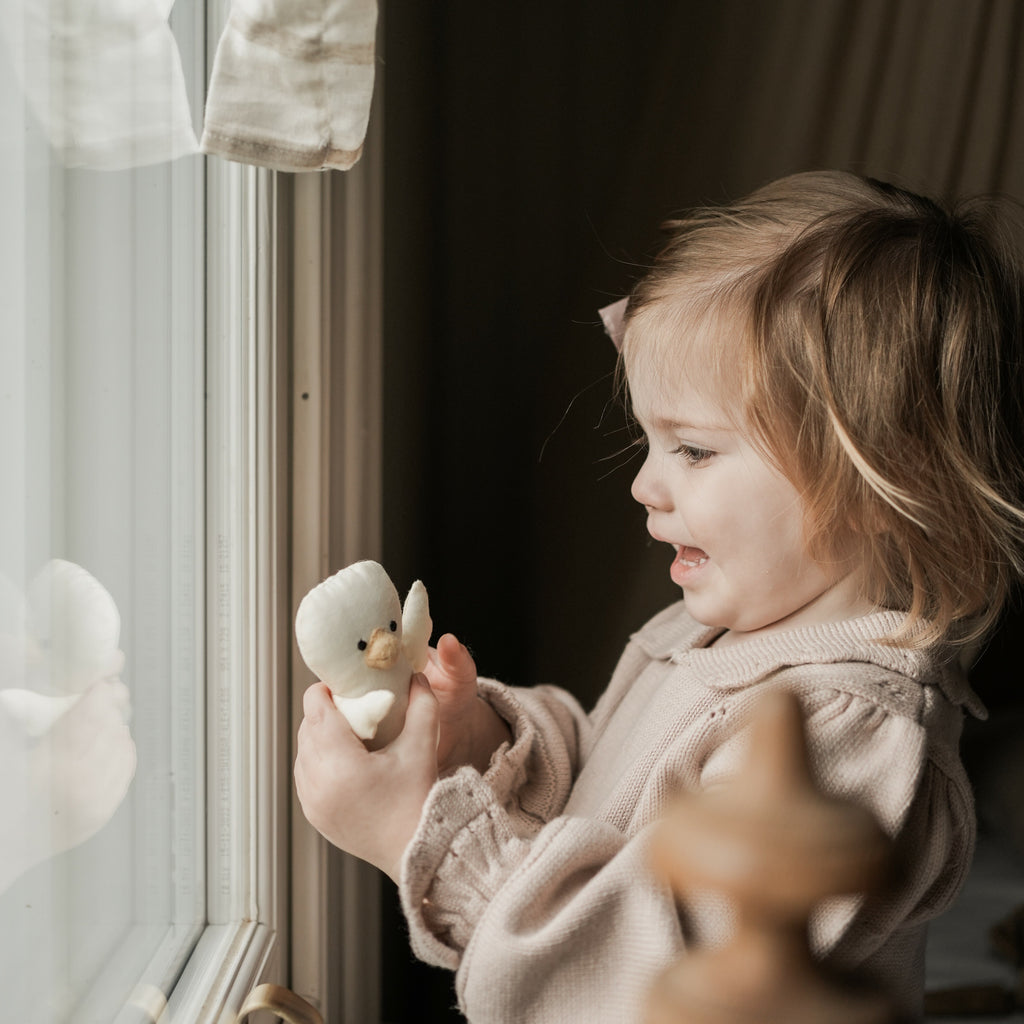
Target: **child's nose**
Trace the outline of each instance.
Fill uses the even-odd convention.
[[[631,486],[631,493],[635,501],[646,507],[666,511],[672,506],[663,478],[663,454],[649,449],[647,455]]]

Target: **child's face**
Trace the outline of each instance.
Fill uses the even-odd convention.
[[[794,486],[763,456],[743,431],[741,412],[728,400],[726,388],[710,384],[716,378],[707,361],[708,344],[728,343],[720,336],[704,335],[691,339],[686,365],[694,371],[678,386],[668,385],[651,369],[633,367],[629,383],[635,414],[647,437],[648,455],[633,483],[632,494],[648,510],[648,531],[677,550],[669,570],[671,579],[684,590],[689,613],[702,623],[732,630],[730,640],[772,629],[832,621],[868,610],[860,602],[854,578],[838,565],[823,565],[810,556],[805,543],[803,501]]]

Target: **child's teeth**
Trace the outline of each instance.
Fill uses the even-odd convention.
[[[690,567],[698,567],[704,564],[708,557],[705,553],[697,554],[700,549],[680,545],[676,547],[678,561],[684,565]],[[688,556],[685,552],[692,551],[693,555]]]
[[[683,555],[683,550],[694,550],[681,545],[672,545],[675,547],[677,558],[680,564],[690,567],[697,567],[702,565],[708,560],[708,556],[704,555],[692,558]]]

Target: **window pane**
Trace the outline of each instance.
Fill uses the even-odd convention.
[[[0,60],[0,987],[5,991],[5,1018],[21,1022],[113,1021],[125,1004],[159,1005],[205,921],[202,782],[203,532],[203,170],[197,156],[167,160],[187,146],[179,118],[181,73],[169,30],[133,55],[110,54],[102,74],[83,79],[81,55],[62,50],[53,18],[69,18],[62,5],[20,0],[3,6],[4,59]],[[91,60],[102,65],[104,43],[125,27],[80,22],[56,27],[95,36]],[[183,37],[181,50],[186,78],[192,73],[201,47]],[[66,5],[94,11],[116,6],[118,18],[131,14],[132,5]],[[161,70],[154,82],[142,81],[146,61]],[[119,101],[110,81],[140,103]]]

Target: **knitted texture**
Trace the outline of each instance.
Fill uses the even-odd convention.
[[[714,646],[718,632],[695,623],[680,602],[665,610],[632,637],[607,690],[589,716],[566,692],[548,686],[521,690],[481,680],[481,693],[510,725],[513,741],[497,750],[485,775],[465,767],[435,784],[404,860],[400,890],[415,953],[428,962],[455,969],[459,1005],[473,1024],[637,1021],[653,977],[692,943],[721,942],[728,934],[731,909],[712,893],[689,903],[683,914],[648,870],[649,832],[674,792],[717,784],[735,775],[747,747],[750,709],[766,688],[785,687],[797,693],[804,710],[813,772],[824,792],[865,803],[895,841],[902,867],[899,885],[868,901],[850,897],[826,902],[812,920],[812,943],[818,952],[862,970],[890,989],[911,1015],[920,1016],[925,924],[951,903],[969,867],[975,833],[971,793],[956,751],[965,708],[985,714],[954,662],[941,653],[894,648],[877,642],[900,622],[898,614],[886,613],[756,638],[734,646]]]

